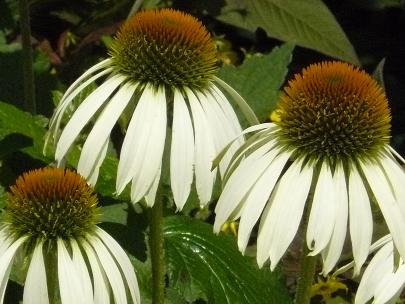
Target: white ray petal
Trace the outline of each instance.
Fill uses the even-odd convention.
[[[89,303],[93,302],[93,289],[92,284],[88,270],[80,249],[76,240],[71,238],[70,242],[73,254],[72,257],[73,264],[75,265],[78,276],[80,280],[80,286],[82,290],[83,296],[83,300],[85,303]]]
[[[120,193],[131,179],[133,180],[132,193],[133,203],[139,201],[147,192],[154,182],[157,173],[161,165],[166,133],[166,125],[167,121],[166,110],[166,100],[163,88],[156,91],[151,87],[147,86],[144,91],[132,116],[122,147],[117,174],[117,192]]]
[[[155,180],[157,175],[161,170],[163,154],[165,145],[167,121],[166,106],[166,101],[164,89],[159,89],[154,95],[153,97],[155,105],[153,109],[152,123],[151,125],[149,137],[142,151],[140,151],[138,155],[134,157],[141,161],[138,167],[137,163],[132,169],[133,173],[133,182],[131,192],[132,201],[137,202],[146,195],[147,195]]]
[[[380,283],[382,277],[393,272],[393,259],[392,255],[393,249],[392,243],[388,243],[378,251],[369,264],[364,273],[357,291],[355,299],[355,304],[364,304],[368,302],[374,295],[375,290]]]
[[[44,261],[42,247],[44,242],[39,242],[35,247],[30,264],[28,270],[24,288],[23,299],[23,304],[48,304],[49,302],[46,273]]]
[[[95,251],[105,272],[107,278],[110,284],[113,293],[114,299],[115,304],[127,304],[125,285],[122,278],[120,271],[117,266],[115,261],[108,250],[100,239],[96,237],[92,236],[88,236],[88,240],[91,245]]]
[[[63,131],[57,145],[55,153],[55,159],[60,163],[70,148],[76,138],[87,123],[113,92],[124,80],[123,76],[114,76],[105,82],[89,95],[81,104],[68,122]]]
[[[322,273],[326,276],[335,266],[339,259],[341,254],[346,236],[347,229],[348,213],[348,195],[346,185],[345,173],[341,164],[337,164],[335,170],[333,177],[333,183],[335,188],[334,192],[336,196],[336,209],[335,222],[331,238],[329,243],[327,247],[322,251],[322,255],[324,262]]]
[[[77,271],[77,267],[72,260],[66,248],[63,240],[59,238],[57,241],[58,270],[59,289],[62,304],[76,303],[80,303],[87,304],[84,300],[85,296],[82,289],[80,275]]]
[[[244,252],[246,247],[252,230],[264,208],[265,205],[284,167],[290,156],[288,152],[277,155],[256,182],[249,193],[244,203],[240,218],[241,218],[238,230],[238,246],[240,251]]]
[[[95,186],[96,183],[98,178],[99,172],[101,165],[105,158],[108,150],[109,142],[109,138],[106,138],[105,142],[102,145],[98,155],[95,156],[95,162],[92,171],[88,172],[88,175],[86,175],[78,169],[77,171],[87,179],[87,182],[91,185]]]
[[[349,182],[349,223],[353,254],[355,263],[354,268],[354,275],[359,274],[360,270],[368,255],[372,240],[373,224],[371,209],[368,195],[362,180],[356,168],[350,171]]]
[[[94,125],[83,146],[78,164],[78,170],[84,177],[90,176],[97,166],[97,164],[103,162],[97,161],[98,157],[103,151],[104,144],[108,139],[113,128],[117,121],[132,97],[137,86],[130,82],[122,86],[118,91],[111,99],[105,107]]]
[[[145,196],[145,200],[146,204],[148,207],[152,207],[154,205],[157,191],[158,189],[161,176],[161,168],[159,168],[158,172],[157,172],[155,177],[153,183],[148,191]],[[135,201],[135,198],[132,196],[130,200]],[[134,195],[134,193],[132,190],[131,195],[133,195]]]
[[[383,170],[386,174],[387,178],[389,182],[392,187],[393,192],[399,207],[402,211],[403,216],[405,216],[405,189],[404,185],[405,179],[405,171],[394,159],[390,157],[385,156],[380,159]]]
[[[232,127],[232,131],[235,136],[236,136],[243,132],[239,122],[234,110],[225,96],[218,88],[218,87],[213,84],[212,83],[212,88],[215,93],[215,96],[217,96],[216,100],[219,105],[222,109],[223,110],[226,117]],[[243,143],[243,138],[241,138],[237,141],[241,144]]]
[[[128,286],[131,296],[135,303],[140,303],[140,297],[138,284],[133,267],[128,257],[125,252],[117,242],[107,233],[103,229],[97,228],[96,232],[97,234],[105,244],[111,252],[118,263],[124,276]]]
[[[246,194],[248,194],[252,187],[254,187],[257,180],[263,173],[276,156],[279,151],[275,149],[268,152],[266,145],[254,152],[241,162],[240,164],[229,178],[222,192],[215,209],[215,215],[214,232],[219,232],[222,226],[228,219],[244,198]]]
[[[178,211],[182,209],[188,198],[193,180],[194,150],[194,133],[189,111],[183,96],[178,90],[175,90],[174,95],[173,116],[171,149],[170,156],[170,174],[171,186],[175,203]]]
[[[389,151],[396,157],[404,164],[405,164],[405,159],[394,149],[390,146],[388,146],[388,151]]]
[[[94,287],[94,303],[99,304],[110,304],[109,286],[107,282],[106,283],[106,278],[103,269],[101,268],[99,260],[96,255],[93,249],[86,240],[81,240],[82,245],[88,258],[90,264]]]
[[[216,153],[213,139],[210,135],[208,122],[200,102],[191,90],[187,89],[186,90],[187,97],[190,105],[194,125],[195,147],[195,164],[196,186],[198,196],[200,201],[200,205],[203,206],[207,204],[211,199],[212,191],[215,180],[216,170],[211,171],[212,163]]]
[[[384,173],[378,165],[361,163],[361,167],[364,173],[372,191],[377,201],[386,223],[391,233],[394,243],[402,257],[405,258],[405,234],[403,233],[405,230],[405,219],[402,213],[402,211],[392,192],[389,184],[384,175]]]
[[[71,84],[64,94],[62,98],[63,101],[66,98],[71,95],[77,95],[72,93],[75,89],[76,91],[77,86],[80,84],[88,77],[92,74],[101,69],[103,69],[109,65],[110,65],[111,61],[111,59],[110,58],[102,61],[98,63],[91,67],[87,70],[77,79]],[[112,70],[112,68],[108,68],[105,70]]]
[[[225,82],[219,78],[215,76],[215,82],[219,84],[221,87],[225,89],[228,94],[232,97],[233,101],[235,101],[250,124],[253,125],[259,124],[259,121],[253,111],[243,98],[230,86]]]
[[[329,165],[324,162],[322,165],[318,180],[316,185],[311,209],[309,219],[306,238],[308,248],[311,249],[310,255],[315,255],[321,252],[327,245],[331,237],[335,222],[336,208],[335,188],[332,179],[332,174]]]
[[[270,199],[267,210],[262,214],[257,241],[257,259],[259,267],[262,267],[267,258],[270,257],[271,267],[272,271],[276,267],[279,261],[284,254],[294,238],[299,226],[312,181],[313,169],[307,166],[302,167],[302,161],[294,161],[281,178]]]
[[[20,247],[26,240],[28,238],[24,237],[21,237],[12,243],[4,252],[0,257],[0,304],[3,304],[6,289],[9,278],[10,272],[13,264],[13,260],[17,251]]]
[[[55,140],[58,137],[59,127],[66,110],[71,104],[75,97],[77,97],[82,90],[90,84],[99,78],[109,73],[113,70],[111,69],[106,69],[98,73],[87,80],[75,89],[70,95],[66,92],[62,98],[51,119],[50,118],[49,131],[46,137],[44,146],[46,147],[51,136],[51,134]]]
[[[387,303],[396,298],[400,295],[404,287],[405,281],[405,265],[401,264],[395,272],[391,275],[389,280],[385,279],[380,286],[376,289],[374,299],[374,303]]]

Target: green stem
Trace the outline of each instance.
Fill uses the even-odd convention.
[[[30,27],[29,6],[28,0],[19,0],[20,25],[22,44],[23,68],[23,75],[24,97],[24,104],[25,110],[34,114],[36,113],[35,92],[34,76],[33,67],[33,59],[31,43],[31,31]]]
[[[164,249],[163,226],[163,205],[162,184],[160,184],[159,187],[155,203],[150,212],[150,230],[149,243],[151,255],[152,269],[152,304],[164,304],[165,278],[165,270]]]
[[[305,241],[303,241],[302,252],[300,264],[300,268],[297,288],[295,296],[295,304],[309,304],[311,297],[311,286],[312,286],[316,268],[317,260],[317,256],[308,256],[309,250],[307,246]]]
[[[318,256],[309,256],[310,251],[305,240],[305,235],[307,230],[311,208],[312,208],[313,196],[317,180],[319,176],[319,168],[316,169],[314,175],[308,197],[306,206],[304,211],[302,227],[301,231],[304,237],[302,239],[302,247],[300,261],[300,266],[294,304],[309,304],[311,299],[311,288],[313,283],[316,270]]]

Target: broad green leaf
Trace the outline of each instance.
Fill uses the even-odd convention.
[[[341,59],[356,64],[360,64],[353,47],[335,18],[325,4],[320,0],[226,0],[227,5],[222,10],[218,18],[223,21],[242,28],[253,31],[260,27],[264,29],[267,33],[271,37],[285,41],[289,41],[301,46],[316,50],[327,55]]]
[[[277,272],[272,273],[267,269],[259,270],[253,260],[240,254],[238,250],[234,239],[230,236],[221,235],[217,236],[213,234],[211,225],[188,217],[174,216],[166,218],[164,226],[164,236],[166,249],[167,269],[169,277],[169,285],[184,295],[187,301],[192,301],[202,297],[209,303],[249,304],[253,303],[282,304],[291,302],[288,293]]]
[[[244,97],[262,123],[274,109],[280,93],[280,88],[284,82],[292,56],[292,52],[294,48],[293,44],[287,43],[279,47],[274,48],[271,53],[264,55],[254,55],[245,59],[242,65],[237,67],[230,65],[223,66],[219,72],[219,77],[230,85],[243,97]]]
[[[0,140],[6,138],[12,134],[20,134],[32,139],[32,145],[26,147],[24,146],[21,150],[32,157],[47,163],[53,162],[53,149],[50,144],[45,155],[43,153],[44,143],[47,130],[48,119],[39,115],[34,116],[29,113],[22,111],[16,107],[7,103],[0,102]],[[100,169],[99,178],[96,185],[96,189],[101,195],[110,196],[115,192],[115,183],[118,160],[113,153],[109,153],[106,157]],[[68,156],[68,165],[76,167],[80,154],[80,150],[77,146],[73,146]],[[119,197],[123,199],[129,199],[129,193],[127,191]]]

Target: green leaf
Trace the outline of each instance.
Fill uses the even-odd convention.
[[[29,113],[22,111],[16,107],[7,103],[0,102],[0,140],[3,140],[13,134],[21,134],[32,139],[32,144],[28,146],[20,147],[22,151],[34,158],[47,163],[53,161],[53,155],[54,151],[49,144],[46,155],[43,154],[44,143],[47,130],[48,119],[39,115],[34,116]],[[111,196],[115,191],[115,183],[118,160],[114,153],[109,153],[106,157],[100,169],[100,172],[96,187],[96,191],[105,196]],[[75,167],[79,159],[80,153],[78,146],[73,146],[68,156],[68,165]],[[129,192],[127,190],[119,197],[123,199],[129,199]]]
[[[320,0],[226,0],[227,5],[222,10],[218,18],[223,21],[242,28],[253,31],[260,27],[264,29],[267,33],[271,37],[285,41],[289,41],[301,46],[316,50],[327,55],[357,64],[359,61],[353,47],[335,18],[325,4]]]
[[[250,304],[254,303],[261,304],[265,303],[270,304],[274,303],[282,304],[291,302],[288,293],[277,272],[272,273],[267,269],[259,270],[251,258],[241,256],[237,248],[234,239],[230,236],[221,235],[217,236],[213,234],[211,225],[188,217],[173,216],[166,218],[164,226],[164,234],[166,250],[167,267],[170,287],[177,290],[184,295],[187,301],[192,301],[202,297],[210,303]]]
[[[230,65],[223,66],[219,72],[219,77],[230,85],[243,97],[244,97],[257,116],[262,123],[275,108],[280,92],[280,88],[284,82],[288,69],[288,65],[291,61],[294,44],[287,43],[279,47],[274,48],[271,53],[264,55],[254,55],[245,59],[242,65],[237,67]]]
[[[34,116],[29,113],[20,110],[12,105],[6,103],[0,102],[0,138],[3,139],[8,135],[17,133],[33,139],[32,145],[21,150],[36,158],[45,161],[50,161],[42,153],[44,141],[44,138],[46,131],[45,127],[47,123],[47,118],[40,116]]]

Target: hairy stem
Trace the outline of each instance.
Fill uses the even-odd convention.
[[[164,246],[163,229],[163,199],[162,190],[163,189],[158,189],[158,194],[155,203],[150,212],[150,228],[149,243],[151,255],[152,269],[152,291],[153,289],[152,302],[154,304],[164,304],[165,276]],[[163,186],[160,184],[160,188]]]

